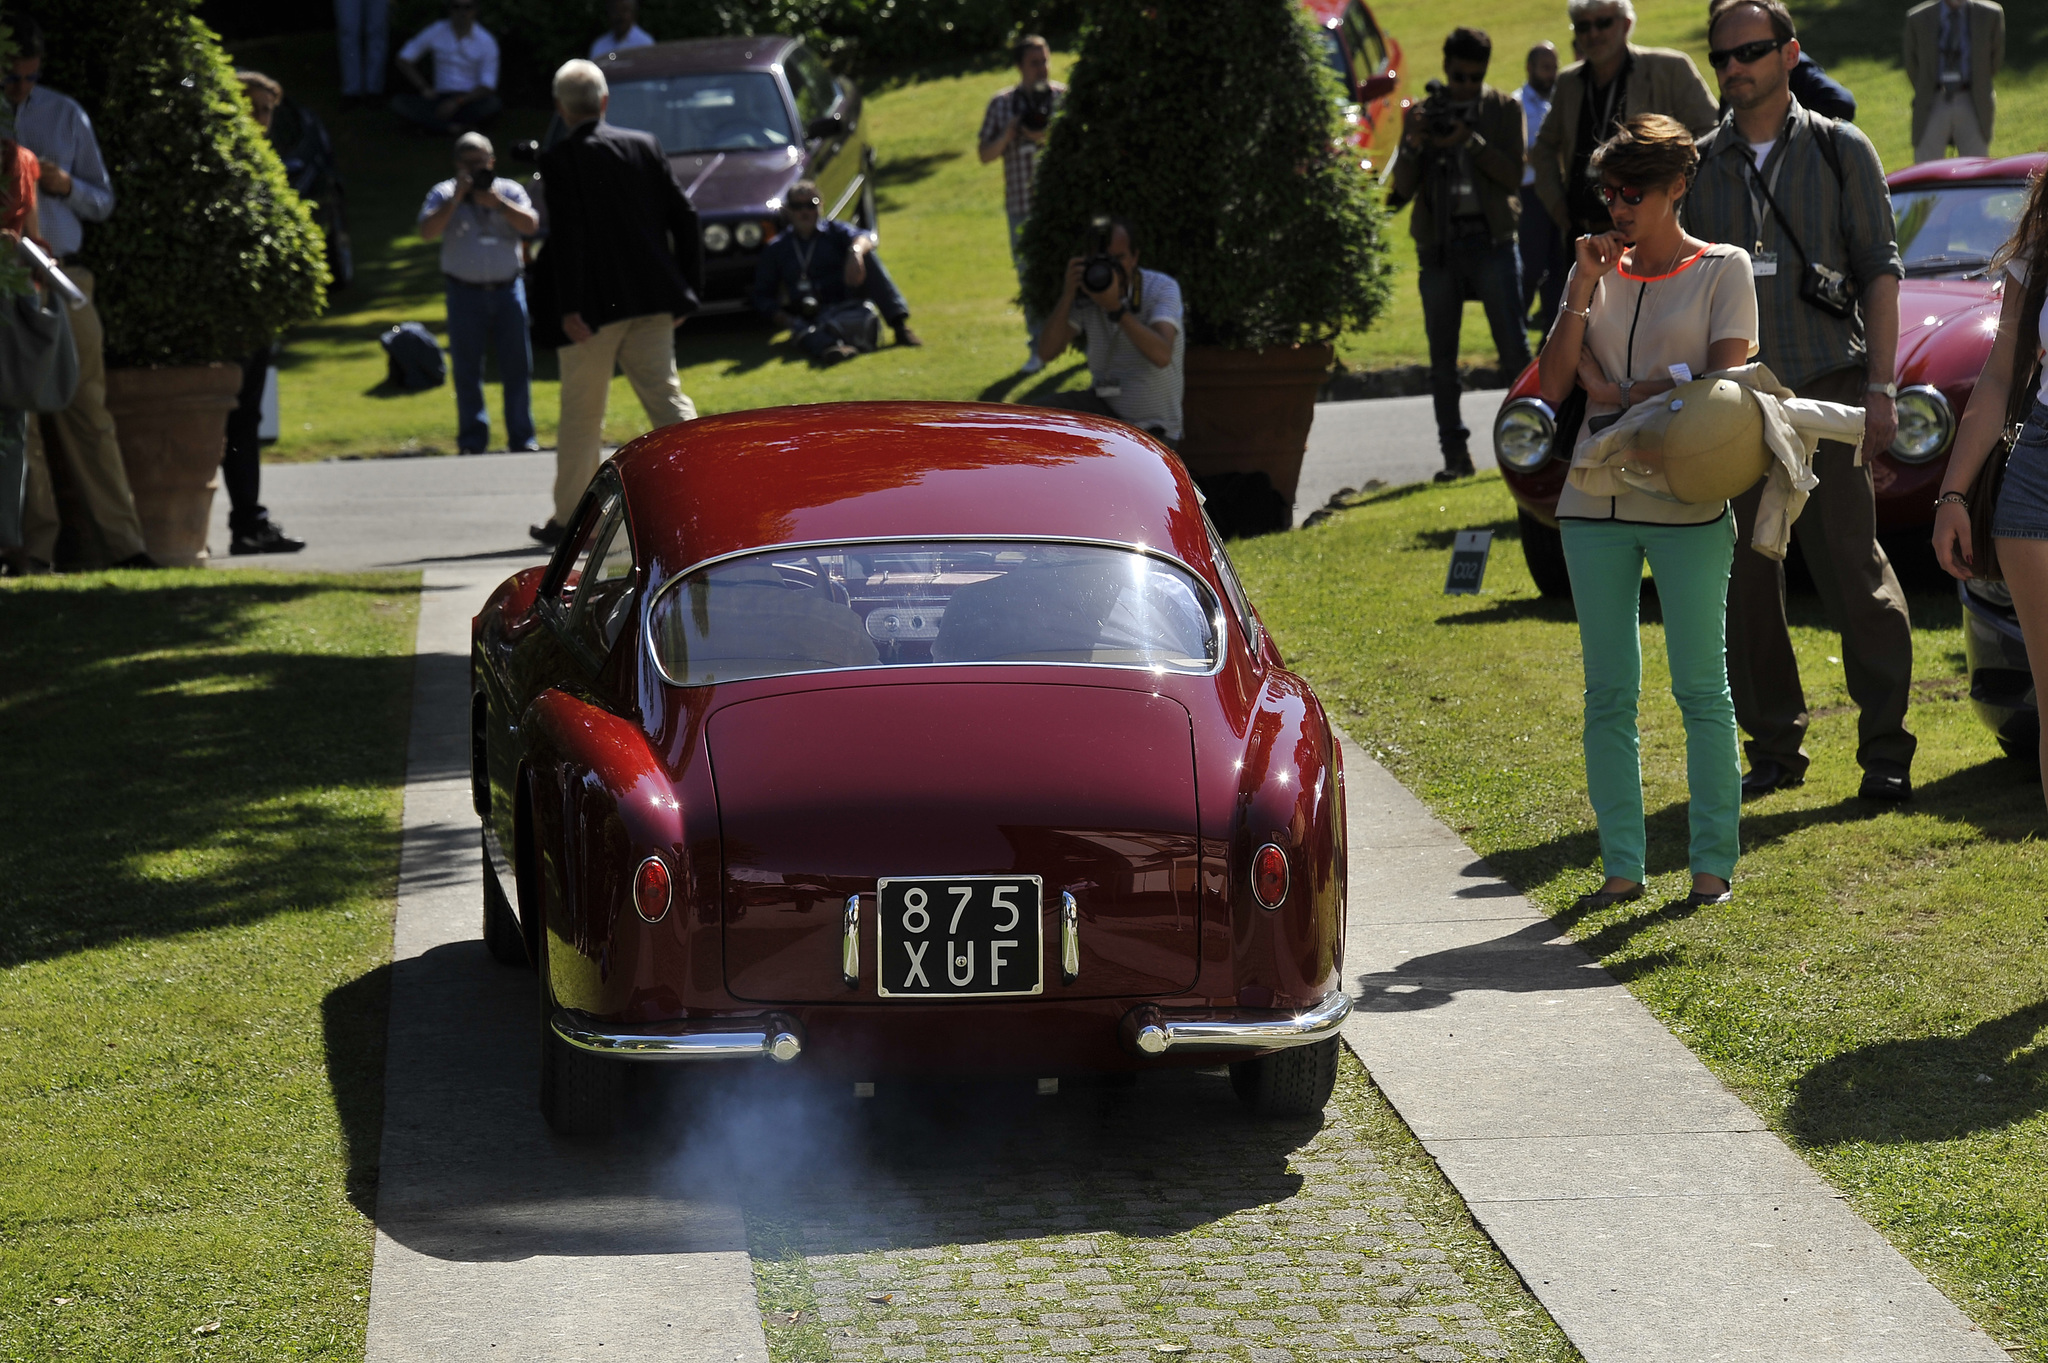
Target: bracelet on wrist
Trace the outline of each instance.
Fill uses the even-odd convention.
[[[1584,309],[1576,309],[1566,304],[1560,304],[1560,311],[1569,315],[1577,317],[1590,324],[1590,305]]]
[[[1940,493],[1934,501],[1934,505],[1937,509],[1944,504],[1952,504],[1960,506],[1967,510],[1971,506],[1967,495],[1958,491],[1950,490]]]

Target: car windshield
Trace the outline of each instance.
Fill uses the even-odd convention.
[[[1981,270],[2014,232],[2027,193],[2023,184],[1981,183],[1938,188],[1912,188],[1895,191],[1892,196],[1898,246],[1908,274],[1964,274]]]
[[[623,81],[611,85],[607,119],[613,124],[654,134],[666,153],[679,153],[781,149],[792,145],[793,134],[781,92],[771,75],[761,72],[687,75],[658,79]]]
[[[920,541],[768,551],[722,561],[669,582],[657,596],[650,620],[651,643],[661,672],[674,684],[696,686],[760,677],[852,668],[1004,663],[1098,665],[1186,673],[1209,673],[1219,660],[1220,615],[1211,593],[1183,568],[1143,552],[1103,546],[1033,541]]]

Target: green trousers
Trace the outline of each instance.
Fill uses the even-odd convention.
[[[1726,607],[1736,532],[1732,515],[1707,525],[1674,525],[1562,519],[1563,542],[1580,628],[1584,666],[1584,746],[1589,797],[1596,814],[1605,875],[1643,882],[1646,838],[1639,749],[1638,709],[1641,685],[1640,578],[1647,559],[1661,603],[1672,688],[1686,730],[1691,872],[1730,880],[1739,854],[1740,762],[1725,650]]]

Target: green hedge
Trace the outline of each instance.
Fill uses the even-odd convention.
[[[757,32],[807,35],[839,70],[869,71],[979,58],[1001,53],[1020,32],[1041,32],[1056,40],[1071,38],[1078,29],[1083,0],[641,0],[639,23],[660,41]],[[510,102],[545,105],[552,72],[567,58],[586,55],[593,39],[607,28],[605,0],[483,0],[479,20],[501,45],[500,94]],[[446,15],[443,0],[396,0],[390,11],[393,52],[425,26]]]
[[[115,192],[116,210],[104,224],[88,224],[81,260],[94,271],[109,367],[194,364],[239,359],[276,332],[320,313],[328,280],[323,239],[304,204],[290,188],[278,157],[251,117],[230,62],[213,34],[196,18],[194,0],[68,0],[45,16],[47,81],[82,102],[94,124]]]
[[[1095,7],[1062,110],[1050,133],[1022,246],[1028,262],[1026,298],[1042,314],[1055,304],[1068,258],[1085,253],[1090,219],[1103,213],[1124,216],[1138,232],[1142,265],[1173,275],[1182,288],[1190,342],[1247,349],[1325,341],[1370,324],[1386,303],[1385,213],[1377,192],[1344,141],[1338,83],[1320,57],[1315,33],[1298,0],[1161,0]]]

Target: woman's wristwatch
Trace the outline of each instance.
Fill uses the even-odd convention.
[[[1631,395],[1634,382],[1633,378],[1624,378],[1617,381],[1617,386],[1620,392],[1622,407],[1626,408],[1632,405]]]

